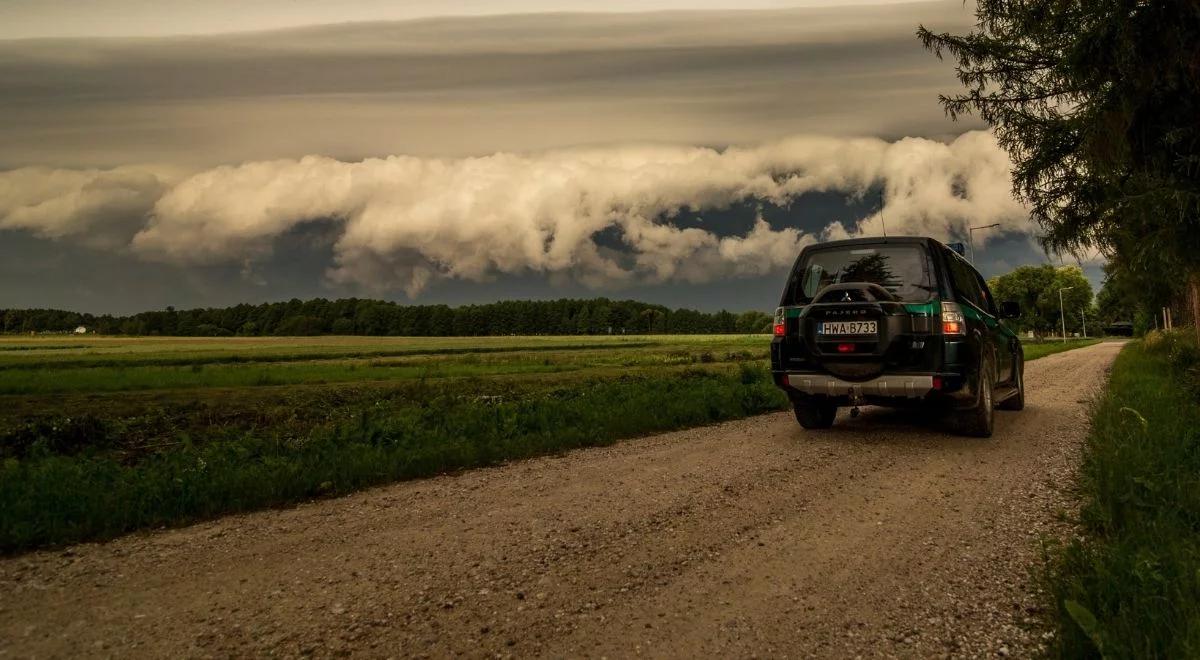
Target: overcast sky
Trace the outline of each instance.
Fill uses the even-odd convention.
[[[809,6],[844,6],[858,4],[899,4],[910,0],[606,0],[600,3],[593,0],[358,0],[342,2],[326,0],[4,0],[0,4],[0,38],[83,36],[155,36],[261,30],[336,23],[404,20],[448,16],[471,16],[561,12],[635,12],[730,9],[735,10],[774,9]]]
[[[1009,192],[1007,157],[978,121],[948,122],[936,95],[956,89],[951,67],[923,51],[913,34],[919,23],[950,31],[968,30],[973,18],[961,2],[841,4],[664,0],[605,3],[606,13],[583,13],[590,3],[544,0],[375,2],[183,0],[0,1],[0,300],[0,304],[124,312],[165,306],[218,305],[300,296],[367,295],[425,302],[472,302],[516,296],[609,295],[712,308],[774,307],[783,271],[807,242],[880,231],[879,198],[890,231],[958,238],[973,224],[1002,224],[981,238],[980,267],[988,274],[1047,257],[1033,246],[1036,231]]]

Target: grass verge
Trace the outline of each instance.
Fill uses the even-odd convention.
[[[300,437],[244,433],[194,444],[184,437],[171,450],[151,454],[131,464],[101,447],[88,447],[82,453],[64,454],[49,446],[33,446],[21,457],[8,457],[0,467],[0,551],[12,552],[39,546],[107,538],[141,528],[179,524],[220,514],[287,504],[315,496],[341,494],[372,485],[616,441],[622,438],[727,420],[784,408],[787,400],[772,384],[769,371],[759,364],[743,364],[735,369],[692,369],[667,376],[633,377],[575,384],[526,399],[509,401],[456,395],[452,389],[434,385],[406,403],[375,414],[363,412],[355,418]]]
[[[1093,345],[1100,342],[1100,339],[1073,339],[1066,342],[1048,340],[1039,342],[1026,342],[1022,345],[1026,362],[1050,355],[1066,351]]]
[[[1048,573],[1049,590],[1055,600],[1058,625],[1058,652],[1062,657],[1163,658],[1200,657],[1200,402],[1197,374],[1200,356],[1194,341],[1181,335],[1157,335],[1126,347],[1115,362],[1106,394],[1095,405],[1081,473],[1083,505],[1080,514],[1081,536],[1051,552]]]

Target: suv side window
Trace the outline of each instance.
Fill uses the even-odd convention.
[[[993,316],[998,316],[998,310],[995,303],[993,295],[988,287],[985,279],[976,271],[974,274],[976,281],[982,293],[983,299],[982,309]]]
[[[957,294],[978,308],[988,310],[988,304],[974,272],[963,260],[956,255],[950,254],[947,259],[953,284]]]

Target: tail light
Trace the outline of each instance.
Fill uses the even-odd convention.
[[[965,335],[966,331],[965,320],[960,308],[956,303],[948,302],[943,302],[941,315],[942,323],[942,333],[945,335]]]
[[[774,336],[784,336],[786,331],[785,318],[785,313],[784,308],[780,307],[775,310],[773,326],[773,332]]]

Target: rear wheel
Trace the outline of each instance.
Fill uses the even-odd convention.
[[[806,429],[826,429],[832,426],[837,413],[837,407],[831,403],[812,401],[798,401],[793,404],[795,416],[800,425]]]
[[[1024,370],[1023,358],[1018,355],[1014,355],[1014,381],[1015,393],[998,405],[999,409],[1016,411],[1023,410],[1025,401],[1024,382],[1023,370]]]
[[[994,427],[994,407],[993,388],[994,382],[993,369],[989,361],[985,359],[981,365],[979,374],[978,389],[975,405],[971,408],[959,413],[959,424],[961,432],[970,436],[987,438],[992,436]]]

